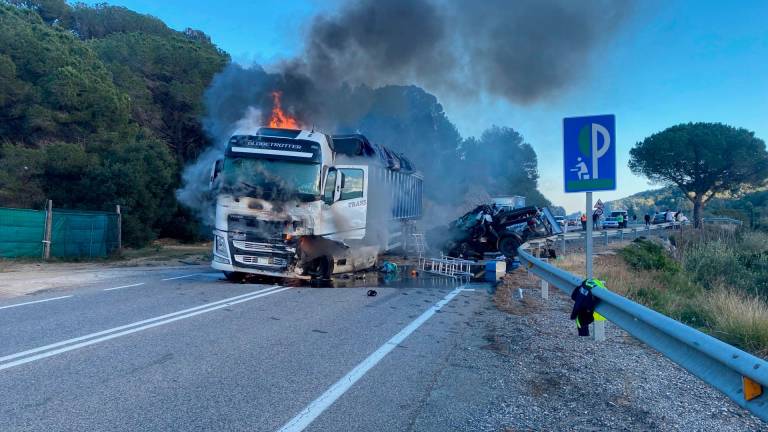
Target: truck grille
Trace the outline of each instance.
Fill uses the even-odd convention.
[[[265,257],[245,255],[235,255],[235,261],[245,264],[252,265],[260,265],[278,267],[285,267],[287,264],[287,260],[283,258],[275,257]]]
[[[269,239],[282,239],[282,235],[286,230],[287,223],[283,221],[271,221],[261,220],[255,217],[242,215],[230,214],[228,217],[228,227],[230,231],[234,231],[246,233],[252,233],[260,238]]]
[[[268,243],[250,242],[246,241],[234,240],[233,243],[234,247],[238,249],[248,251],[263,252],[267,252],[267,253],[276,251],[283,252],[283,251],[274,249],[272,244]]]

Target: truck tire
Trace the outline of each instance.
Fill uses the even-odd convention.
[[[500,238],[498,244],[498,248],[501,253],[508,258],[514,258],[517,254],[517,250],[523,242],[521,238],[516,235],[509,235]]]
[[[333,257],[323,256],[318,258],[313,261],[313,270],[311,273],[311,278],[314,280],[330,280],[333,272]]]
[[[226,279],[232,282],[243,282],[246,276],[246,274],[242,272],[233,272],[223,271],[224,275]]]

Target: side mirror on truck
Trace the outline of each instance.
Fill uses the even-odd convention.
[[[325,204],[330,205],[335,201],[335,197],[337,178],[338,171],[334,168],[330,168],[327,173],[323,193],[323,200]]]
[[[213,187],[214,182],[219,175],[222,169],[223,164],[223,160],[221,159],[217,159],[214,163],[212,167],[209,182],[209,188]]]

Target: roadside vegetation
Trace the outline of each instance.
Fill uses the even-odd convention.
[[[731,231],[715,228],[702,230],[691,230],[670,237],[670,244],[664,245],[655,241],[640,239],[623,248],[615,255],[598,256],[595,260],[595,276],[606,281],[609,288],[664,314],[710,334],[717,338],[763,357],[768,357],[768,234],[750,230]],[[564,262],[564,267],[576,273],[583,273],[583,256],[569,256]]]

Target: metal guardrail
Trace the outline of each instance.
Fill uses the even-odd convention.
[[[741,225],[744,223],[740,220],[728,217],[706,217],[702,219],[702,224],[724,224]]]
[[[740,406],[748,410],[764,421],[768,422],[768,362],[763,360],[617,294],[605,289],[592,289],[593,294],[601,300],[595,310],[610,321],[670,359],[727,396]],[[537,258],[524,249],[526,244],[517,250],[520,261],[532,273],[555,286],[568,295],[582,282],[582,278],[567,272]],[[763,394],[747,401],[747,393],[754,390],[759,384]]]
[[[600,239],[607,246],[609,239],[617,239],[621,240],[630,239],[635,239],[642,235],[646,235],[650,236],[654,231],[659,235],[664,235],[666,229],[684,229],[690,225],[689,223],[671,222],[646,226],[642,225],[625,228],[612,228],[593,231],[593,242]],[[527,244],[535,248],[540,247],[545,244],[558,242],[560,245],[560,253],[565,256],[567,247],[566,245],[567,241],[582,240],[586,237],[586,231],[576,231],[557,235],[542,239],[538,239],[530,240]]]

